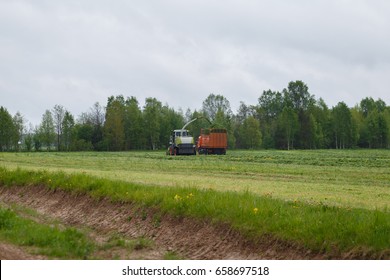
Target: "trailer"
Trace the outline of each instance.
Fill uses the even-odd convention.
[[[201,133],[198,139],[196,147],[199,154],[214,154],[225,155],[227,148],[227,130],[219,128],[211,128],[209,129],[201,129]]]

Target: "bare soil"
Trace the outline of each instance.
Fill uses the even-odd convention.
[[[0,187],[0,203],[7,205],[15,204],[34,209],[41,215],[58,220],[65,225],[89,229],[89,234],[94,241],[103,243],[116,234],[128,239],[147,238],[153,240],[152,248],[142,248],[130,251],[125,248],[112,248],[98,251],[95,257],[105,259],[163,259],[166,252],[171,252],[185,259],[321,259],[330,257],[306,250],[295,244],[290,244],[268,236],[256,241],[249,241],[227,225],[216,224],[206,221],[195,220],[191,218],[179,218],[168,215],[163,215],[155,209],[143,208],[136,204],[112,202],[108,199],[96,199],[84,194],[75,194],[60,190],[51,190],[44,187],[35,186],[25,187]],[[8,244],[0,244],[0,259],[39,259],[44,257],[30,254],[22,248]]]
[[[12,244],[4,243],[0,243],[0,259],[3,260],[30,260],[45,259],[45,257],[40,255],[32,254],[21,248]]]

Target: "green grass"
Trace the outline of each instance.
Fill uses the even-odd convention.
[[[254,240],[268,236],[298,244],[317,252],[326,252],[330,255],[353,251],[360,251],[372,258],[390,258],[390,212],[385,208],[378,210],[373,210],[324,204],[320,201],[308,203],[302,200],[286,201],[265,196],[261,196],[249,191],[227,191],[223,192],[205,188],[169,186],[161,187],[92,177],[86,174],[71,174],[63,172],[36,171],[20,169],[12,170],[2,168],[0,172],[0,185],[10,186],[15,185],[19,186],[34,185],[51,188],[60,188],[73,192],[86,193],[96,198],[109,197],[114,201],[135,202],[141,207],[149,208],[153,207],[163,214],[167,213],[174,216],[181,217],[185,216],[208,221],[212,223],[219,223],[228,224],[248,238]]]
[[[163,260],[183,260],[184,258],[177,253],[173,251],[168,251],[164,256]]]
[[[124,181],[146,186],[179,187],[189,187],[222,191],[248,191],[260,195],[288,201],[298,200],[310,204],[322,203],[331,206],[348,208],[383,209],[390,207],[390,150],[311,150],[307,151],[229,151],[227,156],[191,156],[173,157],[167,156],[162,152],[131,152],[113,153],[109,152],[45,153],[0,153],[0,165],[9,169],[14,169],[18,167],[31,170],[61,171],[69,174],[76,173],[84,173],[96,177]]]
[[[153,245],[153,241],[150,239],[143,237],[141,237],[133,239],[128,239],[124,238],[117,234],[113,234],[108,240],[106,244],[102,245],[100,249],[105,250],[118,247],[121,248],[125,248],[130,252],[136,250],[136,251],[151,248]]]
[[[57,226],[46,225],[38,223],[26,218],[21,217],[12,210],[6,208],[0,207],[0,239],[10,242],[17,245],[33,248],[34,253],[48,256],[53,258],[72,259],[87,259],[94,250],[94,244],[81,232],[74,228],[61,229]]]
[[[105,240],[98,243],[89,236],[90,229],[84,227],[80,229],[73,227],[68,227],[51,218],[38,213],[32,209],[17,204],[13,204],[9,206],[0,206],[0,240],[20,246],[33,255],[38,255],[45,256],[51,259],[99,259],[119,250],[123,250],[125,255],[129,256],[136,251],[152,249],[154,242],[146,237],[141,237],[130,239],[123,236],[118,233],[114,233]]]
[[[227,223],[247,236],[255,239],[265,235],[270,235],[283,240],[288,240],[318,251],[329,251],[339,250],[344,252],[356,250],[367,251],[374,257],[389,253],[390,245],[389,217],[390,201],[390,150],[311,150],[309,151],[229,151],[227,156],[194,156],[170,157],[161,152],[131,152],[113,153],[109,152],[45,153],[0,153],[0,185],[40,185],[53,188],[59,187],[70,191],[87,193],[96,197],[108,196],[114,200],[137,202],[141,207],[154,207],[163,214],[153,220],[158,225],[164,212],[179,216],[189,216],[199,219],[205,219],[218,223]]]

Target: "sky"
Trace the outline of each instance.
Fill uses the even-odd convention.
[[[290,81],[300,80],[308,85],[310,93],[318,99],[323,98],[330,108],[342,100],[350,107],[357,105],[364,97],[380,98],[390,105],[390,1],[337,0],[272,0],[209,1],[199,0],[132,1],[76,0],[59,1],[55,0],[0,0],[0,106],[5,107],[13,115],[19,111],[29,123],[38,124],[45,110],[50,110],[58,103],[76,116],[87,111],[97,101],[104,107],[110,95],[136,96],[142,108],[146,97],[153,97],[175,109],[201,109],[203,100],[211,93],[224,95],[230,102],[233,112],[237,110],[241,101],[249,105],[255,105],[264,90],[282,91]]]

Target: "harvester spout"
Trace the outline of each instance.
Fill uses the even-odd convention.
[[[203,116],[201,116],[196,118],[195,118],[185,124],[182,129],[183,130],[190,124],[199,119],[205,119],[211,124],[212,124],[210,120],[207,118]]]

